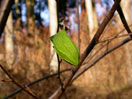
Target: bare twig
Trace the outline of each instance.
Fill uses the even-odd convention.
[[[1,1],[0,10],[0,38],[6,24],[7,19],[10,12],[11,8],[13,4],[13,1],[15,0],[3,0]]]
[[[22,86],[16,81],[15,80],[6,70],[0,63],[0,66],[3,71],[11,80],[14,84],[21,88],[27,93],[31,96],[36,99],[38,99],[36,96],[27,90],[22,87],[24,86]]]
[[[58,54],[56,53],[57,54],[58,66],[58,78],[61,86],[62,92],[63,90],[63,83],[61,79],[60,72],[60,67],[62,60],[60,60]],[[57,8],[57,19],[58,23],[57,30],[57,34],[59,31],[59,26],[60,28],[59,23],[59,0],[56,0]]]
[[[79,0],[76,0],[77,4],[77,15],[78,23],[77,21],[78,25],[78,43],[79,55],[80,53],[80,23],[79,10]]]
[[[91,62],[86,66],[76,73],[75,77],[74,75],[72,82],[73,81],[76,79],[82,74],[86,71],[91,67],[97,63],[97,62],[108,54],[112,51],[120,47],[121,46],[122,46],[131,40],[129,39],[131,38],[128,38],[124,40],[115,45],[115,47],[112,47],[107,50],[102,54],[98,56]],[[31,86],[39,82],[52,77],[58,75],[58,73],[53,73],[55,74],[51,74],[43,77],[39,79],[25,85],[24,87],[25,89],[25,86]],[[9,95],[3,98],[6,99],[7,99],[15,95],[23,90],[22,88],[19,89]],[[67,71],[71,71],[71,69],[68,69],[60,71],[60,73],[66,72]]]
[[[103,53],[95,58],[93,61],[86,65],[86,66],[76,73],[72,80],[73,81],[76,79],[82,74],[86,71],[93,66],[100,60],[108,54],[118,48],[122,46],[130,41],[131,41],[130,37],[126,38],[126,39],[121,41],[115,45],[111,47],[110,48],[105,50],[104,53]]]
[[[57,54],[58,64],[58,78],[61,86],[62,92],[64,90],[63,87],[63,83],[61,79],[60,72],[60,65],[62,60],[59,60],[59,56]]]
[[[103,40],[100,40],[99,43],[103,43],[107,41],[110,41],[107,43],[109,43],[113,40],[117,38],[128,36],[132,35],[132,33],[120,35],[124,30],[125,32],[125,29],[123,29],[118,33],[116,33],[118,34],[112,37],[107,38]],[[89,56],[89,60],[86,62],[81,65],[84,65],[90,62],[93,58],[94,57],[95,57],[97,53],[107,45],[106,43],[105,45],[104,45],[100,48],[90,57]],[[130,25],[128,26],[131,27],[132,25],[132,24]]]
[[[12,82],[12,80],[0,80],[3,82]]]
[[[47,79],[52,77],[58,75],[58,71],[57,73],[47,75],[39,79],[29,83],[25,85],[24,86],[24,87],[19,89],[9,95],[3,98],[6,99],[7,99],[17,94],[23,90],[25,89],[23,88],[26,88],[27,85],[28,87],[40,82]],[[67,71],[71,71],[72,69],[71,67],[70,69],[66,69],[59,72],[62,73]]]
[[[100,53],[101,48],[102,49],[107,45],[109,45],[107,43],[105,44],[98,49],[92,56],[88,58],[87,62],[85,62],[81,65],[84,65],[88,63],[96,56],[99,51]],[[110,42],[109,41],[109,43],[110,43]]]
[[[124,26],[128,33],[132,33],[128,25],[124,15],[122,10],[119,4],[117,10],[118,11],[120,18]],[[132,40],[132,35],[130,35],[130,36]],[[113,1],[117,2],[115,0]]]
[[[112,8],[108,14],[105,18],[100,26],[100,27],[96,33],[94,37],[89,45],[86,49],[81,58],[79,63],[76,67],[75,70],[74,68],[72,73],[70,73],[70,74],[67,78],[64,83],[64,87],[63,85],[64,89],[64,91],[61,90],[61,87],[59,87],[51,97],[48,98],[51,99],[59,99],[62,95],[68,86],[70,84],[73,77],[77,71],[78,71],[86,57],[87,57],[92,50],[94,48],[98,41],[100,36],[104,30],[106,26],[113,16],[115,11],[116,11],[118,4],[119,6],[120,0],[116,0]]]
[[[128,33],[130,34],[117,35],[116,35],[112,37],[107,38],[103,40],[100,40],[99,43],[100,43],[113,40],[117,38],[128,36],[131,36],[132,34],[132,33]]]
[[[107,43],[103,45],[104,46],[100,46],[102,47],[100,48],[90,57],[89,56],[89,60],[81,65],[84,65],[88,63],[96,56],[98,52],[100,52],[101,49],[103,49],[107,44],[108,46],[108,43],[109,43],[114,39],[127,36],[132,35],[132,33],[128,33],[130,34],[118,35],[117,35],[113,37],[107,38],[103,40],[99,41],[99,43],[105,42],[108,41]],[[108,49],[108,48],[107,47],[107,49]]]

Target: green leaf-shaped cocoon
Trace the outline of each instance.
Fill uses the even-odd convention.
[[[63,59],[71,64],[75,66],[78,65],[79,61],[79,52],[75,44],[66,33],[64,29],[63,30],[54,35],[50,37],[50,41],[51,40],[58,55]]]

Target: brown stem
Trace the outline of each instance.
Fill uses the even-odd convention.
[[[7,99],[17,94],[23,90],[25,88],[26,88],[27,85],[28,87],[40,82],[41,81],[42,81],[55,76],[58,75],[58,71],[57,73],[47,75],[41,78],[29,83],[25,85],[24,86],[24,87],[19,89],[15,91],[9,95],[3,98],[6,99]],[[71,71],[72,69],[71,67],[70,69],[66,69],[59,72],[62,73],[67,71]]]
[[[4,67],[0,64],[0,66],[4,73],[11,79],[14,84],[21,88],[27,93],[31,96],[36,99],[38,99],[36,96],[29,91],[24,88],[22,87],[24,86],[22,86],[9,74]]]
[[[15,0],[2,0],[0,6],[0,38],[2,33],[3,33],[4,28],[6,24],[6,22],[8,18],[11,8],[13,4],[13,1]]]
[[[118,48],[122,46],[132,40],[128,37],[129,38],[127,38],[124,40],[123,40],[115,45],[105,50],[104,53],[103,53],[95,58],[95,59],[83,68],[75,74],[75,75],[72,80],[72,82],[76,79],[86,71],[93,66],[100,60],[111,52]]]
[[[122,9],[120,5],[118,5],[117,11],[118,11],[120,18],[122,22],[122,23],[127,31],[128,33],[132,33],[128,25],[124,15]],[[132,35],[130,35],[130,36],[132,40]],[[114,1],[115,1],[116,0],[114,0]]]
[[[79,0],[76,0],[77,4],[77,18],[78,22],[77,20],[78,28],[78,43],[79,55],[80,53],[80,23],[79,10]]]
[[[78,71],[86,57],[87,57],[92,50],[94,48],[98,41],[100,36],[104,30],[106,26],[113,16],[115,11],[116,11],[118,4],[119,6],[120,0],[116,0],[112,8],[108,14],[105,18],[100,26],[100,27],[96,33],[94,37],[89,45],[86,49],[81,58],[79,63],[75,69],[73,69],[73,72],[69,74],[69,75],[65,81],[64,84],[63,89],[64,87],[64,91],[61,90],[61,88],[60,86],[57,90],[49,99],[59,99],[62,95],[68,86],[70,84],[73,77],[77,71]]]

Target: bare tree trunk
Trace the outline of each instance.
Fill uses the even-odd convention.
[[[6,62],[9,68],[11,69],[12,67],[12,63],[13,65],[15,56],[14,54],[14,49],[13,36],[13,22],[12,13],[10,12],[6,25],[5,30],[5,46],[6,54],[5,59],[6,57]]]
[[[19,0],[15,0],[15,8],[17,16],[19,13],[20,15],[20,12],[18,6]]]
[[[34,13],[34,0],[26,0],[26,4],[27,14],[27,18],[31,18],[30,17],[32,18]]]
[[[34,15],[34,0],[24,0],[26,1],[26,5],[27,13],[26,11],[27,17],[27,27],[28,33],[32,33],[33,29],[33,25],[34,23],[33,19]]]
[[[98,28],[98,23],[96,11],[95,5],[93,8],[93,14],[94,26],[94,33],[92,34],[96,34],[95,33]]]
[[[85,0],[86,7],[88,19],[88,26],[89,32],[91,39],[92,39],[95,33],[95,31],[97,28],[98,27],[97,22],[97,18],[96,14],[95,7],[92,6],[92,0]]]
[[[95,6],[93,8],[92,1],[93,0],[85,0],[86,6],[87,15],[88,19],[88,27],[90,36],[90,40],[92,40],[93,36],[94,36],[96,31],[98,27],[97,17],[96,13]],[[91,81],[94,82],[95,82],[96,78],[96,71],[97,73],[96,68],[95,66],[94,69],[90,69],[89,71],[85,73],[85,78],[86,78],[85,82],[88,83],[88,81],[89,83],[88,78],[93,80]]]
[[[125,68],[127,68],[128,78],[128,82],[131,86],[132,84],[132,53],[131,55],[132,51],[132,45],[131,47],[132,43],[131,42],[129,43],[126,45],[125,44],[126,56],[126,63],[127,67]],[[130,0],[122,0],[121,2],[121,6],[123,10],[125,17],[128,23],[128,25],[132,24],[131,19],[131,8],[130,4],[131,4]]]
[[[48,0],[49,13],[50,17],[50,34],[51,36],[55,34],[56,34],[57,28],[57,7],[56,0]],[[50,71],[52,72],[56,72],[57,70],[58,65],[57,58],[57,54],[56,56],[55,52],[53,48],[53,46],[51,43],[51,49],[50,47],[51,51],[50,49],[51,53],[51,57],[52,55],[50,65]]]

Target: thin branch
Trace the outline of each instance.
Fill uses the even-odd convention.
[[[61,86],[62,92],[63,90],[63,83],[61,79],[60,72],[60,67],[62,60],[60,60],[58,54],[56,52],[58,63],[58,78]],[[57,28],[57,34],[59,31],[59,26],[60,28],[59,21],[59,0],[56,0],[57,8],[57,19],[58,23]]]
[[[98,49],[92,56],[88,58],[87,62],[85,62],[81,65],[84,65],[90,62],[97,54],[97,53],[101,52],[99,51],[101,50],[107,45],[109,44],[107,43],[105,44]],[[110,42],[109,41],[109,43],[110,43]]]
[[[132,34],[132,33],[128,33],[130,34],[117,35],[116,35],[112,37],[107,38],[103,40],[100,40],[99,43],[100,43],[113,40],[117,38],[128,36],[131,36]]]
[[[108,49],[102,54],[98,56],[91,62],[85,67],[81,69],[81,70],[77,72],[75,76],[74,76],[72,81],[74,81],[76,79],[82,74],[86,71],[91,67],[94,65],[100,60],[112,51],[120,47],[121,46],[122,46],[131,40],[129,39],[131,38],[128,38],[124,40],[115,45],[116,46],[112,48],[112,47]],[[3,98],[6,99],[7,99],[17,94],[23,90],[23,88],[25,88],[25,86],[29,86],[28,87],[40,82],[47,79],[52,77],[58,75],[58,73],[53,73],[55,74],[51,74],[43,77],[39,79],[27,84],[22,88],[19,89],[9,95]],[[66,72],[67,71],[71,71],[71,69],[68,69],[60,71],[60,73]]]
[[[105,42],[108,41],[107,43],[103,45],[104,46],[100,46],[102,47],[100,48],[90,57],[89,56],[89,60],[81,65],[84,65],[88,63],[96,56],[98,52],[100,52],[101,49],[103,49],[107,44],[108,46],[108,43],[109,43],[113,40],[117,38],[123,37],[127,36],[132,35],[132,33],[128,33],[130,34],[118,35],[116,35],[112,37],[104,39],[104,40],[99,41],[99,43]],[[107,49],[108,49],[108,48],[107,47]]]
[[[102,43],[108,41],[109,44],[112,40],[113,40],[117,38],[128,36],[132,35],[132,33],[131,33],[120,35],[124,30],[125,32],[125,29],[123,29],[118,33],[116,33],[118,34],[112,37],[107,38],[103,40],[100,40],[99,43]],[[100,48],[90,57],[89,56],[89,60],[86,62],[81,65],[84,65],[90,62],[93,58],[94,57],[95,57],[97,53],[107,45],[106,43],[105,45],[104,45]],[[132,25],[131,23],[129,26],[130,28]]]
[[[96,64],[97,62],[107,55],[111,52],[118,48],[122,46],[130,41],[131,41],[130,37],[126,38],[126,39],[121,41],[115,45],[105,50],[104,53],[103,53],[95,58],[95,59],[83,68],[75,74],[75,75],[72,80],[73,81],[76,79],[86,71]]]
[[[121,7],[119,4],[117,10],[118,11],[120,18],[124,26],[128,33],[132,33],[132,32],[129,27],[126,20]],[[132,40],[132,35],[130,35],[130,36]],[[114,0],[114,1],[115,1],[116,0]]]
[[[28,87],[40,82],[47,79],[55,76],[58,75],[58,71],[57,73],[47,75],[39,79],[29,83],[23,86],[25,87],[22,88],[20,88],[9,95],[3,98],[3,99],[7,99],[19,93],[23,90],[25,89],[23,88],[26,88],[27,85]],[[71,67],[70,69],[66,69],[59,72],[62,73],[67,71],[71,71],[72,69]]]
[[[23,89],[23,90],[31,96],[36,99],[39,99],[37,97],[28,90],[24,88],[24,90],[23,87],[24,86],[22,86],[16,81],[15,80],[6,70],[0,63],[0,66],[3,71],[11,80],[14,84]]]
[[[89,45],[86,49],[81,58],[79,63],[76,67],[75,70],[74,68],[72,73],[70,73],[70,74],[66,79],[64,83],[64,87],[63,85],[64,89],[64,91],[61,90],[61,87],[58,88],[55,92],[56,93],[53,93],[51,97],[48,98],[51,99],[59,99],[62,95],[68,86],[70,84],[73,77],[77,71],[78,71],[82,64],[85,59],[89,54],[95,46],[97,43],[99,39],[99,38],[104,30],[106,26],[113,16],[115,11],[116,11],[118,4],[119,6],[120,0],[116,0],[112,8],[108,14],[105,18],[100,26],[100,27],[96,33],[94,37]]]
[[[58,55],[57,54],[58,66],[58,78],[61,86],[62,92],[64,90],[63,87],[63,83],[61,79],[60,72],[60,65],[62,61],[63,60],[60,60]]]
[[[0,10],[0,38],[2,33],[3,33],[4,28],[6,24],[6,22],[8,18],[11,8],[13,4],[13,1],[15,0],[3,0],[1,1]]]
[[[77,4],[77,17],[78,23],[77,21],[78,27],[78,43],[79,55],[80,53],[80,23],[79,10],[79,0],[76,0]]]
[[[57,21],[58,25],[57,28],[57,34],[59,31],[59,0],[56,0],[57,7],[56,11],[57,9]]]

